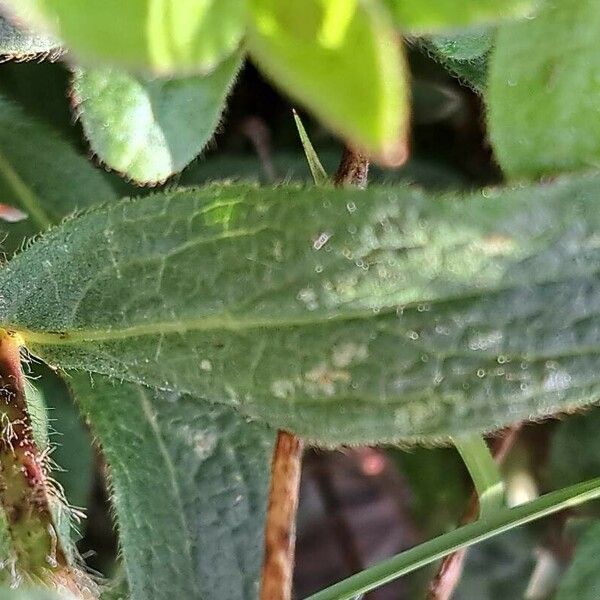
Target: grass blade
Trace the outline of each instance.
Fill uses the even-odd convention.
[[[595,478],[542,496],[531,502],[512,508],[503,508],[488,517],[466,525],[408,550],[310,596],[307,600],[349,600],[362,593],[370,591],[393,580],[439,559],[457,550],[485,540],[524,524],[544,517],[559,511],[600,497],[600,478]]]

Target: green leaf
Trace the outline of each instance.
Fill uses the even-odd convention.
[[[566,573],[562,579],[555,600],[597,600],[600,587],[600,575],[598,569],[598,557],[600,550],[600,521],[595,521],[579,539],[573,561]]]
[[[132,600],[156,600],[178,598],[212,598],[243,599],[256,597],[262,559],[263,532],[274,432],[256,424],[250,423],[228,407],[197,402],[189,397],[157,393],[143,387],[127,384],[113,384],[103,377],[94,377],[92,384],[88,375],[75,375],[71,383],[85,415],[104,452],[111,482],[112,499],[118,522],[122,552]]]
[[[327,125],[350,142],[385,162],[395,163],[404,159],[408,120],[408,89],[406,68],[399,41],[387,14],[375,2],[368,0],[349,1],[311,0],[302,3],[273,0],[250,0],[252,20],[248,36],[248,45],[252,56],[260,68],[288,93],[305,105]]]
[[[57,376],[46,367],[42,369],[46,376],[43,381],[39,379],[29,380],[26,391],[27,407],[32,422],[33,436],[37,446],[41,452],[48,452],[52,459],[47,466],[51,477],[51,494],[49,494],[49,503],[55,529],[61,541],[61,547],[68,557],[69,564],[75,564],[76,549],[74,543],[79,538],[69,505],[84,506],[83,502],[86,498],[70,496],[70,492],[87,485],[87,492],[90,492],[91,460],[91,446],[89,438],[84,438],[85,446],[80,448],[82,432],[72,427],[65,432],[70,435],[70,451],[64,464],[57,461],[57,446],[52,445],[54,434],[58,433],[50,423],[60,426],[65,422],[69,425],[69,417],[65,421],[63,411],[56,413],[53,409],[58,405],[70,400],[70,396],[64,385],[57,384]],[[72,486],[63,487],[65,465],[79,468],[76,474],[78,481]],[[63,393],[63,398],[55,398],[59,390]],[[58,458],[64,458],[64,454],[59,451]]]
[[[244,33],[246,22],[245,0],[127,0],[4,0],[0,0],[6,7],[27,22],[50,29],[85,63],[100,63],[147,71],[157,74],[209,72],[238,48]]]
[[[50,36],[43,34],[29,32],[15,26],[2,16],[0,16],[0,55],[4,55],[21,60],[40,54],[52,53],[58,49],[58,42]]]
[[[88,506],[92,485],[94,463],[90,436],[81,419],[68,387],[59,375],[43,365],[33,365],[31,374],[34,378],[30,383],[32,389],[40,396],[41,403],[45,410],[44,418],[46,422],[46,442],[40,447],[52,446],[52,460],[59,468],[51,475],[61,486],[70,505],[83,509]]]
[[[102,173],[81,156],[52,129],[27,117],[18,107],[0,97],[0,198],[2,203],[19,210],[22,220],[11,222],[0,214],[0,233],[3,239],[2,251],[10,253],[22,245],[25,239],[45,229],[78,209],[116,198],[115,194]]]
[[[538,0],[459,0],[429,0],[425,3],[421,0],[385,0],[396,19],[399,26],[405,31],[413,33],[420,33],[451,29],[458,26],[465,26],[527,16],[533,12]]]
[[[427,537],[432,537],[448,531],[455,526],[463,515],[472,491],[465,465],[456,450],[451,447],[415,447],[407,450],[392,447],[386,451],[396,465],[403,479],[407,482],[410,492],[407,504],[412,522],[419,524],[420,531]]]
[[[491,139],[499,162],[506,174],[514,178],[531,177],[600,165],[600,122],[597,117],[597,108],[600,101],[600,60],[596,48],[597,33],[600,26],[600,12],[595,0],[563,0],[547,2],[538,16],[532,20],[504,26],[499,29],[490,66],[488,100],[488,120]]]
[[[449,35],[439,35],[420,39],[419,43],[429,56],[438,62],[453,75],[466,85],[478,93],[482,92],[486,86],[489,53],[493,44],[494,34],[492,28],[475,30]]]
[[[236,53],[209,75],[174,79],[147,79],[109,68],[76,71],[73,86],[75,100],[82,124],[93,151],[104,163],[140,183],[157,183],[180,171],[200,153],[212,137],[224,108],[226,97],[235,79],[241,64],[241,53]]]
[[[116,572],[111,579],[103,588],[100,596],[100,600],[131,600],[129,590],[127,579],[122,565],[119,565]]]
[[[552,437],[548,462],[548,471],[550,486],[566,486],[590,477],[600,476],[600,440],[598,434],[600,430],[600,409],[594,407],[584,414],[570,416],[558,424]]]
[[[85,214],[49,232],[0,271],[0,325],[19,331],[31,351],[52,365],[93,371],[232,405],[240,411],[307,438],[331,444],[394,440],[430,442],[473,431],[491,430],[519,420],[553,414],[596,401],[600,385],[598,369],[589,367],[597,361],[600,296],[598,231],[600,227],[600,176],[585,176],[511,190],[491,189],[465,196],[426,194],[408,185],[363,191],[289,188],[263,189],[229,186],[165,193],[115,204]]]
[[[25,588],[14,589],[6,587],[8,588],[0,588],[0,600],[76,600],[75,597],[65,591],[59,593],[51,590],[36,588],[37,589]]]

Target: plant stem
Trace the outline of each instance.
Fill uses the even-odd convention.
[[[504,506],[504,495],[505,489],[500,472],[484,439],[480,434],[457,437],[453,439],[455,445],[470,473],[478,498],[480,518],[484,518]]]
[[[344,150],[340,164],[334,178],[334,185],[338,187],[354,186],[362,189],[366,188],[367,184],[369,167],[369,161],[366,156],[350,147],[346,146]]]
[[[468,548],[463,548],[446,556],[441,563],[439,568],[429,587],[427,600],[450,600],[460,580]],[[514,442],[520,429],[520,424],[504,431],[501,436],[492,440],[491,455],[498,465],[502,464]],[[480,497],[476,486],[471,496],[466,510],[460,522],[461,526],[476,520],[478,515],[483,512],[480,506]]]
[[[0,331],[0,418],[1,422],[0,443],[0,503],[5,512],[19,571],[35,576],[54,569],[66,566],[67,562],[54,527],[50,507],[47,484],[42,455],[34,440],[30,416],[27,410],[25,391],[25,381],[20,362],[20,347],[15,337],[4,331]]]
[[[503,508],[488,517],[463,526],[453,531],[433,539],[363,571],[309,597],[308,600],[349,600],[360,594],[365,593],[408,573],[442,558],[460,549],[488,539],[516,527],[593,499],[600,498],[600,477],[544,495],[525,504],[512,508]]]
[[[292,434],[284,431],[279,431],[274,452],[271,473],[271,483],[265,533],[265,551],[260,596],[260,600],[290,600],[292,595],[292,585],[295,543],[295,526],[301,470],[303,444],[301,440]]]

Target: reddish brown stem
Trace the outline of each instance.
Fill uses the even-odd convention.
[[[0,345],[0,501],[5,513],[16,556],[18,567],[26,573],[35,574],[66,565],[66,559],[53,524],[48,494],[48,490],[42,455],[33,438],[31,420],[27,409],[25,393],[25,381],[20,362],[20,349],[15,337],[8,333],[0,332]]]
[[[44,466],[44,455],[34,440],[31,419],[27,406],[24,375],[21,367],[20,344],[19,337],[0,329],[0,508],[4,513],[13,552],[14,572],[20,578],[71,592],[77,598],[88,600],[96,598],[96,585],[82,572],[70,567],[53,521],[50,488]]]
[[[467,549],[463,549],[455,552],[443,559],[438,571],[429,586],[427,600],[450,600],[461,578]],[[501,464],[514,444],[520,429],[520,425],[506,429],[502,435],[492,440],[492,446],[491,451],[497,463]],[[466,510],[461,519],[461,526],[477,519],[479,511],[478,494],[473,490]]]
[[[334,182],[335,186],[340,187],[351,186],[363,189],[367,186],[369,166],[369,161],[366,156],[346,145],[344,150],[340,164],[334,178]]]
[[[265,531],[265,549],[260,596],[260,600],[291,600],[295,542],[295,528],[301,470],[303,444],[301,440],[290,433],[279,431],[272,462],[270,494]]]

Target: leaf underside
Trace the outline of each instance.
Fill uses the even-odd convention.
[[[409,187],[356,191],[215,187],[156,195],[89,212],[49,232],[0,271],[0,324],[20,331],[30,351],[52,364],[92,371],[233,406],[243,413],[324,443],[357,443],[377,440],[434,441],[465,431],[488,430],[525,418],[537,418],[595,401],[598,393],[597,356],[599,287],[597,275],[600,177],[590,176],[512,190],[494,190],[461,198],[451,195],[428,195]]]
[[[475,92],[482,93],[486,87],[489,55],[493,42],[493,30],[489,28],[483,28],[460,33],[432,36],[420,39],[419,44],[431,58],[438,62],[450,73]]]
[[[20,60],[40,54],[52,53],[58,49],[58,42],[51,37],[44,34],[26,32],[15,26],[2,16],[0,16],[0,55],[4,55],[12,58],[16,58]]]

